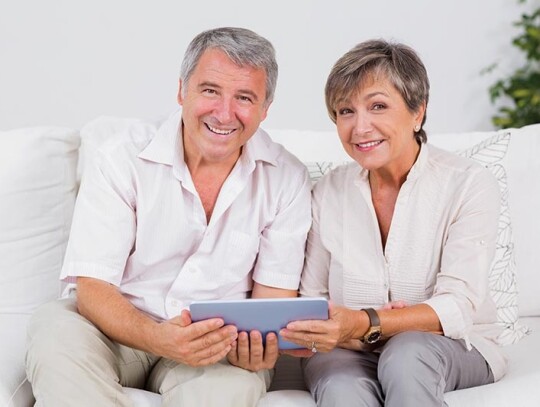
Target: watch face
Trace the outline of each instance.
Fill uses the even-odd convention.
[[[376,343],[381,337],[381,332],[379,331],[375,331],[371,333],[370,333],[366,339],[365,343],[371,344]]]

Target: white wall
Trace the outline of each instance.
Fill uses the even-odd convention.
[[[327,116],[323,99],[323,88],[328,73],[335,60],[359,41],[375,37],[383,37],[408,43],[419,52],[428,69],[432,87],[427,126],[428,131],[439,132],[492,129],[490,118],[496,109],[489,102],[487,89],[500,75],[521,63],[520,54],[511,47],[510,42],[516,31],[512,23],[527,6],[518,5],[517,0],[454,0],[450,1],[416,0],[363,1],[359,0],[271,0],[264,3],[254,0],[147,0],[0,0],[0,129],[47,124],[78,127],[99,115],[108,115],[152,118],[171,111],[175,106],[178,69],[185,48],[194,35],[205,29],[228,25],[251,28],[271,40],[277,51],[280,75],[276,97],[265,124],[266,128],[293,128],[328,130],[334,127]],[[496,61],[502,61],[501,71],[491,75],[480,75],[481,70]]]

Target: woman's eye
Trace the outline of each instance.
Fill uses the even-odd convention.
[[[380,103],[378,103],[373,105],[373,110],[381,110],[385,108],[385,105]]]
[[[340,116],[345,115],[352,113],[352,110],[348,108],[342,108],[338,110],[338,113]]]

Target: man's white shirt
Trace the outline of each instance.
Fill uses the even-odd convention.
[[[60,278],[69,284],[64,292],[67,296],[77,277],[92,277],[111,283],[139,309],[160,320],[175,317],[195,299],[230,299],[245,298],[251,289],[253,280],[263,285],[293,290],[297,289],[303,264],[305,240],[311,223],[310,198],[311,183],[305,165],[260,129],[248,140],[239,159],[222,187],[209,223],[185,162],[181,130],[181,110],[173,115],[158,128],[149,124],[135,125],[107,142],[101,147],[84,175],[76,205],[70,237]]]

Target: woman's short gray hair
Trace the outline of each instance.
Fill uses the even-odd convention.
[[[180,78],[183,84],[187,84],[201,57],[204,52],[209,49],[218,49],[222,51],[237,65],[264,69],[266,73],[266,91],[265,102],[268,106],[272,101],[274,96],[277,81],[278,71],[278,66],[276,61],[274,48],[268,40],[248,29],[232,27],[223,27],[205,31],[197,35],[191,42],[186,51],[181,65]]]
[[[391,82],[403,98],[410,111],[417,112],[424,102],[427,108],[429,96],[429,81],[426,69],[416,52],[408,46],[400,43],[393,43],[383,40],[368,40],[357,45],[345,54],[336,62],[329,75],[325,89],[325,96],[327,109],[332,122],[336,122],[336,109],[338,104],[345,99],[349,99],[363,85],[365,80],[375,78],[382,74],[387,79]],[[423,127],[426,120],[426,114],[424,114],[420,130],[414,134],[418,143],[425,143],[428,137]]]

